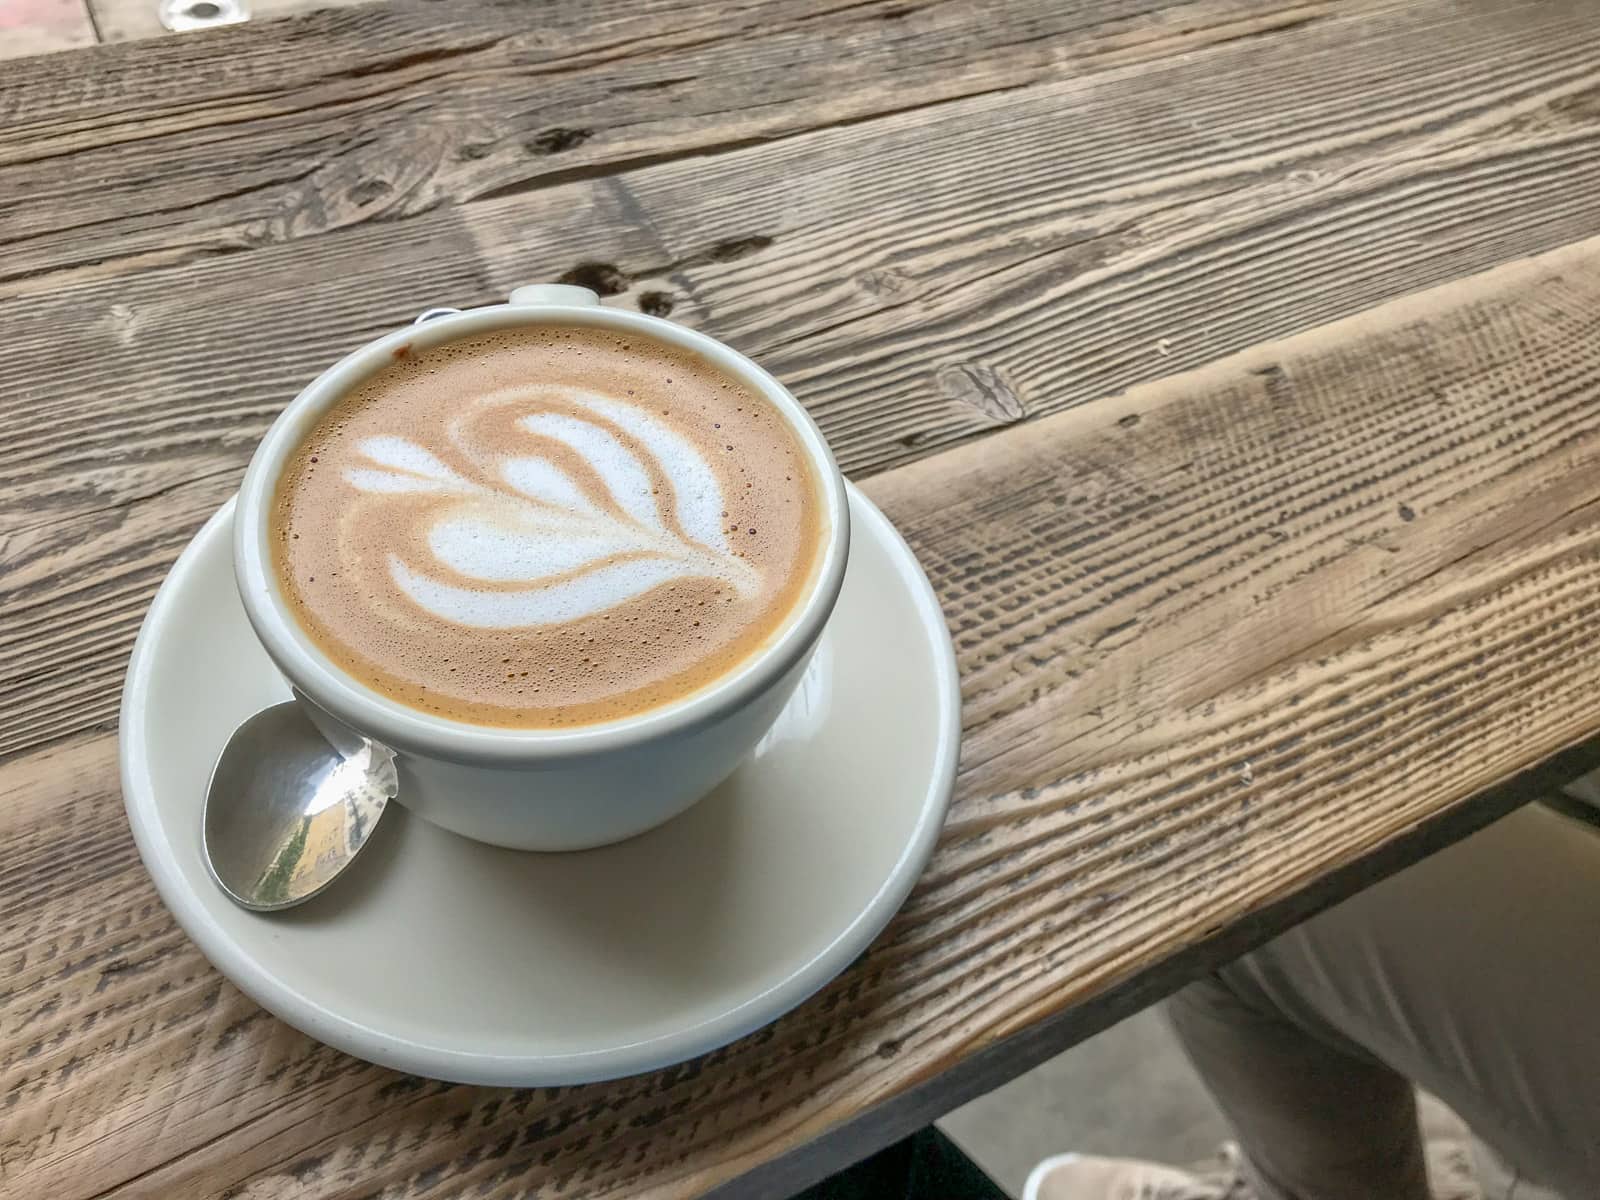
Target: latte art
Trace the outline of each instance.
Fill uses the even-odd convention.
[[[755,567],[731,551],[723,525],[726,502],[713,472],[691,443],[650,417],[643,409],[585,393],[567,400],[614,423],[652,457],[648,464],[603,424],[538,408],[538,391],[503,393],[487,401],[527,410],[517,423],[525,431],[557,441],[577,454],[604,485],[604,494],[595,497],[547,457],[517,457],[488,462],[489,476],[481,481],[461,476],[417,443],[393,436],[370,437],[355,447],[369,465],[346,469],[345,479],[365,492],[449,497],[451,504],[429,512],[423,540],[437,564],[476,583],[522,583],[527,587],[502,592],[452,584],[392,553],[388,559],[391,578],[408,599],[441,619],[483,628],[547,625],[593,616],[673,580],[693,576],[723,580],[741,596],[751,596],[760,586]],[[665,475],[668,488],[653,484]]]
[[[572,328],[536,327],[408,356],[339,405],[315,429],[285,474],[275,503],[276,564],[301,623],[339,664],[407,703],[481,723],[543,725],[604,719],[672,700],[732,668],[780,625],[810,578],[819,542],[817,488],[792,429],[764,398],[698,360],[646,339]]]

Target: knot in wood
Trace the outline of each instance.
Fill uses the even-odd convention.
[[[941,391],[948,397],[974,408],[998,425],[1008,425],[1026,419],[1027,413],[1023,401],[995,369],[981,363],[961,363],[946,366],[937,371],[936,380]]]

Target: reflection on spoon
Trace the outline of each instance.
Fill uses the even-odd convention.
[[[210,875],[233,901],[252,911],[275,911],[304,903],[330,885],[365,846],[399,784],[392,751],[335,725],[324,733],[297,701],[287,701],[256,713],[236,728],[214,766],[205,801],[202,834],[204,857]]]

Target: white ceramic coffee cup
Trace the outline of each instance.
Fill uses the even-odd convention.
[[[827,444],[803,407],[778,382],[747,358],[706,336],[661,319],[601,306],[593,291],[550,284],[516,289],[508,303],[469,310],[430,310],[413,325],[380,338],[340,360],[305,388],[270,427],[251,460],[240,489],[234,532],[235,575],[248,619],[270,657],[322,723],[329,718],[396,751],[401,780],[400,803],[437,825],[485,842],[519,849],[564,850],[602,845],[641,833],[686,809],[732,772],[776,720],[808,664],[841,588],[848,552],[849,520],[845,485]],[[276,484],[288,459],[322,414],[406,347],[417,350],[492,330],[536,323],[579,325],[640,333],[689,350],[758,391],[790,422],[819,480],[825,520],[819,562],[807,590],[784,621],[752,655],[718,680],[676,701],[620,720],[561,730],[517,730],[464,723],[424,713],[371,689],[335,664],[306,634],[286,604],[271,564],[267,521]]]

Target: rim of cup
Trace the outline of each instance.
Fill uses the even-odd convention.
[[[826,441],[809,413],[777,380],[744,355],[692,329],[646,314],[600,306],[592,291],[554,286],[518,290],[512,302],[458,311],[429,310],[418,323],[384,335],[345,356],[308,384],[272,423],[253,454],[240,487],[233,544],[236,579],[247,617],[263,647],[292,685],[337,719],[392,748],[468,764],[513,766],[606,752],[700,727],[744,705],[792,669],[820,636],[842,584],[849,544],[848,502],[844,481]],[[402,346],[416,351],[497,329],[534,324],[586,325],[632,332],[687,349],[756,390],[783,415],[807,451],[828,524],[808,589],[769,637],[729,672],[679,698],[626,717],[569,728],[519,728],[478,725],[424,712],[383,694],[338,665],[312,641],[285,602],[272,565],[267,520],[281,471],[318,419],[365,379],[392,361]]]

